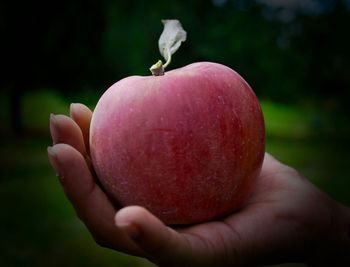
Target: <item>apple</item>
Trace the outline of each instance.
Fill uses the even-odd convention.
[[[263,116],[257,97],[248,84],[237,72],[221,64],[206,62],[199,62],[177,69],[169,71],[160,76],[134,76],[123,79],[111,86],[101,97],[93,113],[90,131],[90,146],[92,163],[103,188],[113,202],[119,206],[138,205],[143,206],[167,224],[192,224],[220,218],[233,212],[240,208],[249,196],[260,171],[264,155],[265,145],[265,132]]]

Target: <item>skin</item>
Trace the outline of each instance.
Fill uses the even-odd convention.
[[[350,262],[350,209],[331,199],[292,168],[281,163],[266,152],[261,172],[252,195],[241,210],[223,219],[176,229],[168,227],[142,207],[132,206],[121,208],[113,206],[98,184],[89,157],[89,128],[92,112],[83,104],[71,104],[69,117],[62,115],[51,115],[50,128],[54,145],[48,148],[49,159],[59,178],[65,192],[75,209],[77,214],[87,227],[97,243],[102,246],[133,255],[144,257],[160,266],[189,266],[252,266],[290,262],[303,262],[313,266],[347,266]]]

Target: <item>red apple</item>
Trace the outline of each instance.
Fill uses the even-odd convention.
[[[249,86],[239,74],[226,66],[214,63],[202,62],[192,64],[179,69],[166,72],[164,76],[134,76],[123,79],[111,86],[100,99],[93,114],[91,123],[90,144],[92,161],[100,182],[112,201],[122,206],[133,205],[144,206],[166,224],[192,224],[219,218],[229,214],[241,207],[251,192],[255,181],[260,171],[264,155],[265,133],[263,117],[257,98]]]

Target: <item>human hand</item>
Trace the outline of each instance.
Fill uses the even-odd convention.
[[[308,262],[325,261],[321,258],[336,249],[348,249],[347,226],[342,217],[347,216],[346,220],[349,224],[350,218],[348,209],[330,199],[293,169],[281,163],[266,153],[260,176],[257,181],[254,191],[242,209],[223,219],[186,227],[172,228],[165,225],[144,208],[135,206],[118,209],[113,205],[100,187],[89,159],[89,128],[92,112],[82,104],[71,104],[70,117],[61,115],[51,116],[50,129],[54,145],[48,151],[50,161],[59,177],[65,192],[75,209],[77,214],[85,224],[98,244],[129,254],[145,257],[161,266],[251,266],[289,262]]]

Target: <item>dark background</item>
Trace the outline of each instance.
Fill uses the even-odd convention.
[[[68,1],[1,1],[0,6],[0,52],[1,58],[0,89],[0,209],[0,254],[0,266],[138,266],[150,266],[147,262],[97,247],[77,218],[60,188],[46,157],[46,148],[50,143],[48,128],[49,113],[68,113],[69,102],[82,102],[93,108],[101,94],[112,84],[121,78],[132,75],[149,75],[149,67],[160,58],[157,42],[163,27],[160,20],[166,18],[178,18],[189,36],[174,56],[169,69],[176,68],[198,61],[211,61],[224,64],[238,71],[250,84],[259,98],[264,112],[267,131],[267,150],[281,160],[299,170],[314,183],[340,202],[350,205],[348,164],[350,160],[348,145],[350,132],[348,103],[350,96],[350,0],[261,0],[153,1],[72,0]]]

